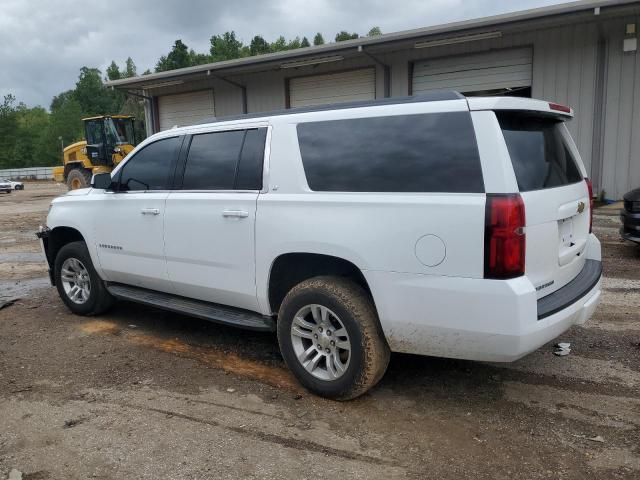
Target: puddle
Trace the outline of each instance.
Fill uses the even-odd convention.
[[[241,376],[280,388],[285,388],[296,391],[302,390],[292,375],[287,369],[275,366],[270,366],[241,356],[231,352],[224,352],[214,347],[193,346],[178,339],[166,339],[142,333],[127,331],[127,335],[121,337],[133,344],[154,349],[188,358],[194,359],[204,364]],[[117,335],[123,333],[118,323],[101,320],[93,320],[84,323],[78,328],[85,333],[92,334]]]
[[[30,295],[33,291],[44,288],[50,287],[50,283],[48,277],[39,277],[39,278],[12,280],[0,280],[0,303],[7,300],[24,298]]]
[[[42,263],[46,262],[43,252],[17,252],[15,253],[0,253],[0,263]]]

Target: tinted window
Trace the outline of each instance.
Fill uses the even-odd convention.
[[[120,190],[127,191],[162,190],[167,190],[171,188],[170,182],[172,178],[171,174],[174,161],[178,152],[182,138],[178,137],[165,139],[149,144],[127,161],[122,170],[120,181]]]
[[[265,144],[267,129],[263,128],[247,131],[242,151],[237,174],[235,188],[239,190],[258,190],[262,189],[263,165]]]
[[[405,192],[484,192],[484,187],[479,157],[469,112],[442,113],[366,118],[298,124],[298,136],[304,168],[310,189],[318,191]]]
[[[234,189],[253,190],[262,189],[262,167],[264,152],[266,129],[250,129],[194,135],[191,144],[187,158],[182,189],[187,190],[229,190]]]
[[[583,180],[582,175],[560,131],[561,123],[555,119],[534,117],[521,112],[515,113],[498,113],[498,117],[509,152],[520,191],[529,191],[550,188],[579,182]]]

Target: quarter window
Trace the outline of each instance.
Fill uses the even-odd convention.
[[[466,112],[447,112],[442,113],[407,115],[304,123],[297,125],[298,137],[303,164],[309,187],[316,191],[399,192],[484,192],[480,161],[470,114]]]
[[[167,190],[171,188],[172,175],[171,175],[174,164],[182,138],[180,137],[174,137],[160,140],[146,146],[127,161],[122,170],[119,183],[119,191],[127,191]]]

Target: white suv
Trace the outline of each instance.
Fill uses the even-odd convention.
[[[79,315],[103,313],[118,297],[218,322],[259,330],[276,330],[284,361],[304,386],[323,396],[348,400],[363,393],[383,377],[391,351],[486,361],[514,361],[591,316],[600,296],[601,258],[599,242],[591,232],[591,188],[577,150],[564,123],[573,116],[569,107],[536,100],[513,98],[466,98],[454,92],[437,92],[428,96],[249,115],[160,132],[144,141],[110,174],[95,175],[92,188],[72,191],[53,201],[47,224],[40,232],[54,284],[68,307]]]

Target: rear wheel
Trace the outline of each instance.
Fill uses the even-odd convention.
[[[67,185],[69,190],[73,190],[82,188],[86,188],[90,186],[92,175],[91,171],[83,168],[75,168],[70,170],[67,176]]]
[[[54,266],[55,283],[59,294],[62,300],[73,313],[81,315],[95,315],[105,312],[113,305],[114,299],[105,288],[104,283],[95,270],[85,243],[81,241],[76,241],[63,246],[57,254]]]
[[[278,339],[284,360],[301,384],[311,391],[321,396],[343,400],[351,399],[363,394],[381,379],[389,362],[390,353],[379,324],[376,312],[369,295],[357,284],[341,277],[316,277],[298,284],[286,296],[280,309],[278,320]]]

